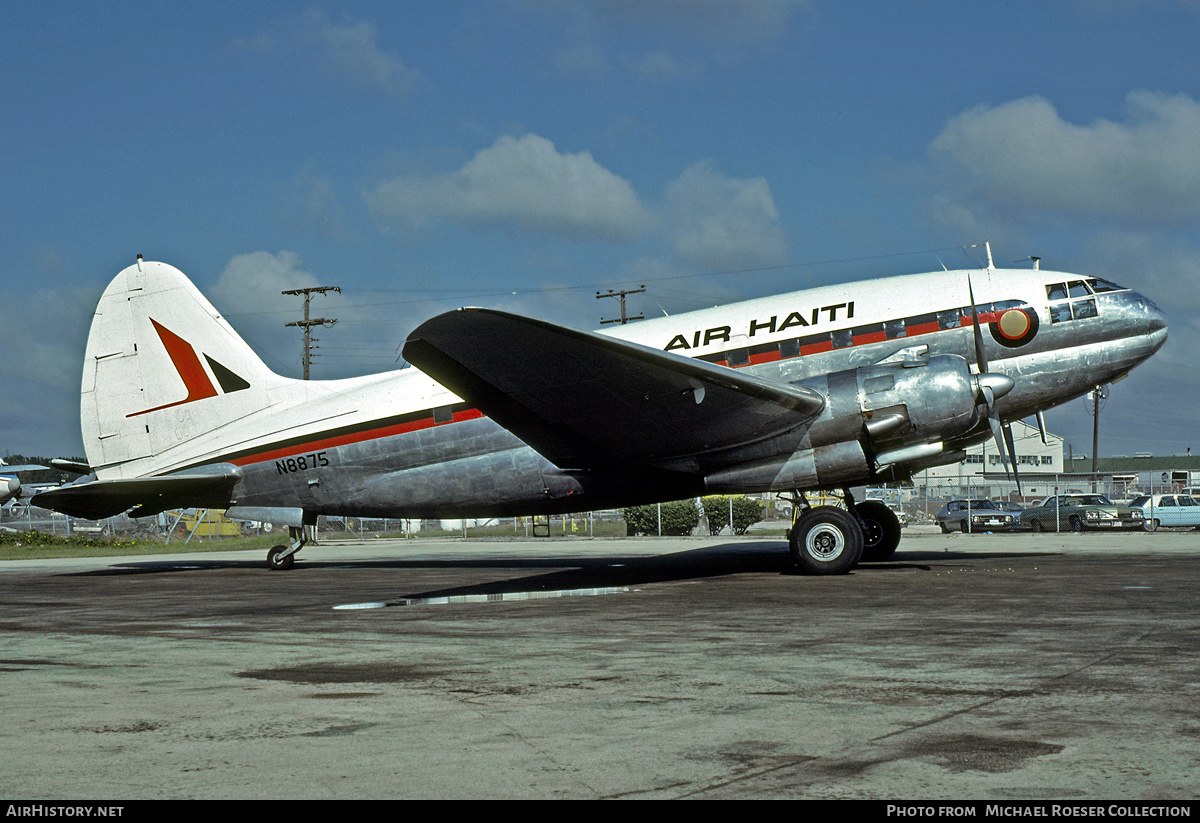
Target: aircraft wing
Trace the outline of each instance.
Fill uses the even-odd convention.
[[[761,440],[804,424],[820,413],[826,400],[819,393],[595,333],[584,332],[495,310],[461,309],[432,318],[413,331],[402,350],[405,358],[562,468],[595,468],[647,464],[712,452]]]
[[[218,468],[204,472],[120,480],[94,480],[70,484],[36,494],[31,499],[31,504],[80,518],[94,520],[119,514],[133,507],[138,507],[129,514],[134,517],[153,515],[174,507],[224,508],[230,505],[233,486],[240,477],[234,468]]]

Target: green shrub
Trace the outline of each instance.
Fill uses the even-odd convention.
[[[750,499],[743,495],[732,498],[733,532],[743,536],[751,525],[761,521],[765,506],[761,501]],[[711,535],[716,535],[729,525],[730,507],[730,497],[717,495],[703,498],[704,511]]]
[[[694,499],[625,508],[621,510],[626,523],[627,535],[659,535],[659,512],[661,508],[661,535],[689,535],[699,522],[699,514]]]

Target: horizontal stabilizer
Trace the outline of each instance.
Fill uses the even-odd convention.
[[[597,468],[646,464],[709,453],[754,442],[786,432],[812,419],[824,408],[824,398],[817,392],[595,333],[584,332],[495,310],[461,309],[432,318],[413,331],[404,346],[404,357],[562,468]]]
[[[133,508],[131,516],[138,517],[153,515],[171,508],[227,508],[231,503],[233,487],[239,478],[238,470],[231,468],[213,471],[123,480],[96,480],[68,485],[36,494],[31,500],[32,505],[50,509],[74,517],[92,520],[113,516]]]
[[[92,468],[85,462],[64,458],[54,458],[49,461],[51,467],[74,474],[81,475],[91,474]]]

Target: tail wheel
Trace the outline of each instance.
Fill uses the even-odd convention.
[[[267,560],[269,568],[273,570],[285,570],[290,569],[295,564],[295,554],[282,555],[289,547],[284,545],[277,545],[270,549],[268,553]]]
[[[819,506],[811,509],[802,516],[792,530],[790,537],[790,549],[795,564],[802,573],[816,575],[844,574],[849,572],[862,556],[864,542],[863,529],[858,520],[847,511],[831,506]]]

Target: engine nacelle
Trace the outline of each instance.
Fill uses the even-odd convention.
[[[905,445],[942,441],[964,433],[981,421],[978,378],[971,374],[966,359],[955,355],[941,355],[925,359],[877,364],[834,373],[805,381],[803,385],[821,392],[827,399],[826,409],[810,427],[809,438],[814,446],[854,439],[866,439],[877,450]]]
[[[757,454],[745,454],[746,459],[706,475],[706,487],[715,492],[783,490],[838,487],[868,481],[875,473],[876,459],[881,453],[927,459],[940,450],[942,441],[965,433],[982,420],[980,378],[971,374],[966,359],[955,355],[942,355],[924,359],[885,363],[832,373],[805,381],[801,384],[826,396],[826,407],[798,443],[792,442],[785,453],[762,455],[768,444],[756,445]],[[996,395],[1003,394],[1005,377],[996,375],[990,383]]]
[[[6,477],[0,477],[0,505],[2,505],[15,496],[20,492],[21,485],[19,481],[16,477]]]

